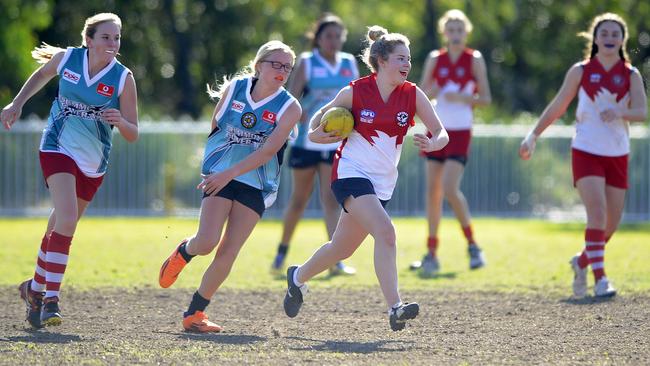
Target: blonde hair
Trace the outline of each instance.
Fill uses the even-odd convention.
[[[622,31],[623,41],[619,53],[620,58],[625,61],[629,61],[629,57],[625,49],[629,36],[627,25],[623,18],[616,14],[612,13],[604,13],[597,16],[593,19],[588,32],[579,32],[578,35],[587,39],[587,41],[584,53],[585,60],[592,59],[598,52],[598,47],[595,43],[598,29],[604,22],[610,21],[619,25]]]
[[[121,19],[116,14],[110,13],[100,13],[90,17],[85,20],[84,28],[81,32],[82,40],[82,46],[87,48],[86,37],[93,38],[99,25],[108,22],[114,22],[121,30],[122,26]],[[39,63],[47,63],[56,54],[65,50],[59,47],[52,46],[44,42],[39,46],[37,46],[31,53],[32,57]]]
[[[410,43],[407,37],[398,33],[390,33],[384,28],[375,24],[374,26],[368,27],[367,39],[368,45],[361,55],[363,61],[372,72],[377,72],[379,64],[378,61],[380,58],[385,61],[393,51],[397,45],[401,44],[408,47]]]
[[[255,58],[233,76],[224,76],[221,83],[217,85],[216,90],[211,88],[209,84],[207,86],[207,92],[209,96],[216,99],[220,99],[223,95],[227,87],[231,84],[232,80],[240,78],[255,77],[257,76],[256,66],[261,62],[265,60],[268,55],[275,51],[282,51],[291,55],[292,59],[292,65],[295,61],[295,54],[291,47],[280,41],[274,40],[262,45],[258,50]]]
[[[451,9],[444,13],[442,17],[438,21],[438,31],[440,34],[444,34],[446,24],[451,21],[458,21],[462,22],[465,26],[465,30],[469,33],[473,30],[473,26],[471,22],[464,12],[458,9]]]

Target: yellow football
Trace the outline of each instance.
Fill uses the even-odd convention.
[[[352,113],[348,109],[341,107],[335,107],[330,109],[325,112],[321,119],[321,123],[324,127],[324,131],[327,132],[338,131],[340,135],[344,138],[348,137],[352,130],[354,126],[354,119]]]

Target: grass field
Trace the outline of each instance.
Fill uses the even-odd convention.
[[[426,222],[422,219],[396,219],[400,284],[403,289],[436,289],[507,291],[524,292],[542,290],[563,293],[570,291],[571,273],[566,261],[583,246],[583,223],[562,224],[531,220],[479,218],[473,223],[476,237],[486,254],[489,266],[479,271],[469,271],[465,243],[457,222],[444,219],[441,229],[441,247],[439,252],[442,268],[441,274],[435,279],[422,278],[407,269],[409,262],[420,258],[425,250]],[[197,227],[197,219],[158,218],[84,218],[80,223],[71,248],[70,264],[66,273],[65,286],[75,288],[156,286],[159,266],[179,240],[194,233]],[[608,276],[622,293],[650,291],[650,224],[626,225],[617,232],[607,249],[606,264]],[[242,250],[224,287],[235,289],[278,289],[284,287],[284,280],[270,276],[269,269],[281,232],[281,223],[277,221],[262,221],[256,228]],[[45,225],[44,219],[2,219],[0,227],[5,242],[0,253],[0,285],[14,285],[32,275],[36,253]],[[377,285],[372,263],[373,240],[368,239],[347,262],[358,269],[358,275],[350,278],[333,278],[323,275],[312,281],[311,287],[361,287]],[[304,220],[298,227],[286,263],[303,263],[326,239],[324,225],[319,220]],[[211,256],[195,258],[174,286],[178,288],[196,288]]]
[[[191,235],[196,228],[196,219],[86,218],[78,226],[62,293],[63,325],[34,331],[24,321],[24,305],[20,302],[15,285],[32,275],[36,252],[46,221],[42,219],[0,219],[0,230],[3,234],[0,274],[0,338],[0,365],[45,364],[281,364],[407,365],[528,364],[578,365],[607,364],[645,364],[650,357],[650,277],[649,224],[624,226],[609,244],[606,259],[608,274],[621,294],[610,301],[570,299],[571,274],[567,261],[582,246],[583,224],[556,224],[533,220],[475,219],[475,232],[488,257],[488,267],[470,273],[462,235],[454,220],[443,221],[440,254],[443,272],[435,279],[424,279],[407,269],[409,262],[423,255],[425,228],[424,219],[397,219],[400,282],[404,301],[419,301],[421,313],[403,332],[391,333],[372,265],[372,243],[369,239],[348,262],[358,268],[359,275],[345,278],[322,275],[310,282],[311,290],[298,318],[287,318],[282,309],[285,280],[271,276],[268,269],[281,231],[280,221],[261,222],[244,248],[232,272],[207,309],[208,316],[226,328],[220,334],[195,334],[182,331],[181,316],[210,258],[195,258],[171,289],[157,288],[158,267],[181,238]],[[300,224],[287,262],[301,263],[326,239],[322,222],[309,220]]]

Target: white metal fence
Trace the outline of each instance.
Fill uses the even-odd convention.
[[[473,215],[516,216],[536,216],[556,218],[583,216],[583,211],[577,193],[572,186],[570,162],[570,140],[574,129],[569,126],[552,126],[539,141],[535,156],[528,162],[521,161],[517,155],[519,143],[529,127],[520,125],[476,125],[474,131],[471,154],[461,187],[467,198]],[[198,182],[204,144],[209,128],[209,124],[186,122],[158,122],[141,124],[139,140],[131,145],[116,135],[108,171],[103,184],[87,212],[92,215],[196,215],[202,194],[194,188]],[[0,216],[47,215],[51,206],[49,195],[44,185],[37,152],[44,122],[18,122],[10,132],[0,131]],[[630,161],[630,187],[627,197],[624,221],[650,220],[650,147],[647,128],[637,126],[632,129],[632,151]],[[387,208],[393,216],[409,216],[424,215],[425,163],[418,155],[410,139],[406,139],[399,168],[400,175],[395,193]],[[290,170],[284,165],[277,203],[265,213],[265,217],[280,217],[287,204],[292,187]],[[307,209],[306,216],[320,216],[318,198],[314,193]],[[411,130],[423,129],[419,126]]]

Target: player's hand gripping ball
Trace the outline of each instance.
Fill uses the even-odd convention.
[[[353,116],[349,110],[345,108],[341,107],[334,107],[325,112],[321,119],[321,123],[325,132],[337,131],[342,138],[346,138],[351,132],[354,126],[354,120]]]

